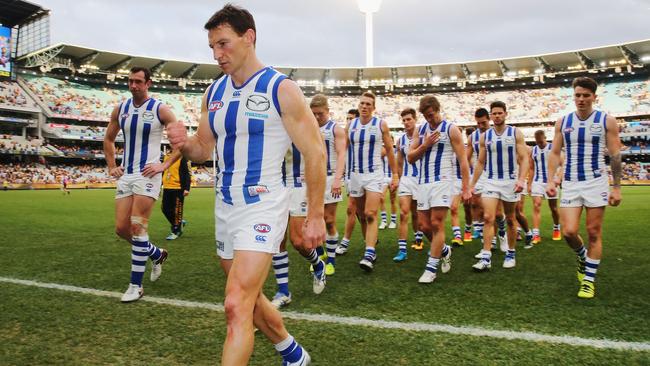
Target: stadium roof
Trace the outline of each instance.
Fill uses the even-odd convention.
[[[33,17],[48,13],[49,11],[40,6],[27,1],[17,0],[0,0],[0,23],[5,26],[12,27],[23,24],[24,22]]]
[[[534,76],[538,74],[550,75],[620,67],[641,68],[650,63],[650,39],[632,42],[587,49],[503,59],[469,61],[456,63],[352,68],[348,67],[275,67],[285,73],[302,85],[344,86],[349,85],[393,85],[400,86],[407,85],[453,83],[462,82],[473,83],[478,81],[505,80]],[[55,68],[68,68],[76,72],[123,73],[134,65],[149,67],[161,79],[213,80],[222,74],[217,64],[161,59],[153,57],[132,55],[65,44],[57,44],[19,58],[24,68],[46,67],[48,71]]]

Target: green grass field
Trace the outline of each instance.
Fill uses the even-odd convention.
[[[590,301],[578,300],[574,257],[564,242],[550,242],[550,218],[545,208],[542,234],[547,240],[531,250],[519,250],[515,270],[500,269],[502,254],[497,253],[491,273],[475,274],[470,270],[479,247],[478,240],[454,251],[452,272],[439,276],[435,283],[424,287],[416,282],[426,263],[426,252],[409,252],[409,261],[396,265],[391,259],[396,250],[396,230],[382,230],[375,273],[365,275],[357,265],[363,251],[357,227],[349,254],[337,259],[337,273],[328,279],[326,291],[318,297],[312,293],[307,263],[291,249],[290,284],[294,300],[287,310],[304,313],[349,316],[404,322],[418,322],[633,342],[650,342],[650,293],[647,288],[648,258],[644,228],[650,221],[650,187],[624,188],[622,207],[608,208],[604,230],[604,258],[597,277],[597,297]],[[124,305],[115,299],[0,282],[0,365],[64,364],[217,364],[226,329],[222,312],[140,302]],[[130,275],[130,248],[113,234],[113,190],[90,190],[64,196],[58,191],[34,191],[0,192],[2,240],[0,244],[0,276],[120,292],[125,291]],[[519,340],[363,327],[353,325],[287,320],[289,331],[310,350],[315,365],[538,364],[650,364],[650,352],[604,349]],[[150,238],[171,253],[160,281],[150,285],[145,274],[145,295],[218,304],[223,301],[224,277],[219,268],[214,245],[213,190],[196,188],[186,201],[186,232],[178,241],[164,241],[169,229],[158,206],[151,217]],[[258,334],[252,365],[275,365],[281,363],[271,344]],[[270,297],[276,291],[272,273],[264,290]],[[345,208],[339,207],[339,230],[341,234]]]

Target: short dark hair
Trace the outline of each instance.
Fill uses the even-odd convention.
[[[132,73],[143,72],[145,77],[145,81],[147,81],[151,80],[151,72],[148,68],[139,66],[135,66],[130,69],[130,73]]]
[[[416,109],[410,108],[412,107],[408,107],[401,111],[400,116],[403,117],[409,114],[410,114],[414,117],[412,118],[417,118],[417,114],[415,110]]]
[[[505,102],[499,101],[495,101],[490,104],[490,112],[495,108],[502,108],[505,113],[507,111]]]
[[[542,135],[546,136],[545,135],[545,134],[544,130],[543,130],[539,129],[541,130],[536,130],[534,134],[535,137]]]
[[[489,113],[487,109],[483,108],[480,108],[476,110],[474,116],[475,118],[488,117],[489,119]]]
[[[256,28],[254,19],[251,13],[247,10],[241,7],[228,3],[224,7],[213,14],[204,26],[204,30],[210,30],[224,24],[228,25],[241,37],[248,29],[252,29],[256,34]]]
[[[572,85],[574,89],[579,86],[580,87],[588,89],[593,93],[595,94],[597,89],[597,82],[593,79],[589,77],[578,77],[573,80]]]
[[[473,127],[467,127],[465,130],[465,134],[468,136],[470,136],[475,130],[475,128]]]
[[[427,109],[431,107],[432,108],[434,112],[440,112],[440,103],[436,97],[432,95],[429,94],[422,97],[419,102],[419,107],[418,109],[420,113],[424,113]]]
[[[373,108],[376,104],[376,95],[373,93],[369,91],[367,91],[362,93],[361,97],[367,97],[372,99],[373,101]]]
[[[360,115],[359,111],[357,110],[359,109],[351,109],[349,110],[348,110],[347,114],[352,114],[356,116],[354,117],[359,117]]]

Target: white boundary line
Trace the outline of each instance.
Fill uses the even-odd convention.
[[[514,340],[522,340],[526,341],[589,347],[601,349],[611,349],[629,351],[650,351],[650,342],[633,342],[598,339],[583,338],[571,336],[557,336],[531,332],[495,330],[477,327],[415,322],[404,322],[377,320],[355,317],[351,317],[321,314],[313,314],[289,311],[282,312],[284,318],[349,326],[363,326],[384,329],[394,329],[408,331],[433,332],[482,337],[487,337]],[[48,283],[4,277],[0,277],[0,282],[80,293],[103,297],[120,298],[122,294],[117,292],[52,283]],[[223,305],[149,296],[145,296],[140,300],[153,303],[180,307],[204,309],[219,312],[224,312]]]

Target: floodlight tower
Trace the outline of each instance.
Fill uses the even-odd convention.
[[[366,66],[369,67],[373,66],[373,22],[373,14],[379,11],[381,4],[382,0],[357,0],[358,6],[360,11],[365,14],[366,52]]]

